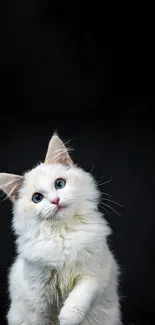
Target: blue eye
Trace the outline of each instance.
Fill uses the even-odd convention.
[[[34,193],[32,197],[32,201],[35,203],[39,203],[43,200],[44,196],[40,193]]]
[[[65,188],[66,182],[64,179],[58,178],[60,179],[55,180],[55,184],[54,184],[56,189],[62,189],[64,186]]]

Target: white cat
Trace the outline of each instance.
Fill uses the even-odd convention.
[[[49,144],[45,162],[21,176],[3,173],[0,174],[0,187],[13,202],[13,229],[17,237],[17,258],[11,269],[9,280],[9,286],[11,305],[7,317],[9,325],[88,325],[121,325],[117,289],[118,267],[107,245],[106,237],[110,234],[110,229],[103,217],[98,210],[98,206],[100,195],[94,180],[91,175],[73,164],[65,146],[55,133]]]

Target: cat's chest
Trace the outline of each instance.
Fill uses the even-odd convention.
[[[60,268],[60,269],[73,264],[77,261],[78,261],[85,247],[85,243],[83,239],[82,232],[76,231],[70,231],[67,229],[62,227],[51,236],[51,248],[53,251],[53,256],[56,255],[57,257],[57,267]]]
[[[56,267],[50,269],[50,276],[48,284],[49,292],[53,292],[58,297],[60,301],[62,297],[64,298],[72,289],[76,283],[80,279],[84,266],[83,261],[86,256],[87,252],[85,249],[85,245],[82,239],[82,234],[78,231],[68,231],[68,229],[62,228],[55,234],[52,239],[56,244],[55,248],[55,254],[57,255],[58,259]]]
[[[88,271],[88,266],[90,262],[90,257],[89,248],[87,236],[83,230],[79,231],[63,227],[55,230],[50,233],[43,234],[43,231],[41,237],[37,238],[37,242],[41,243],[40,249],[36,253],[37,258],[36,262],[29,263],[29,269],[25,269],[25,276],[29,278],[30,283],[32,287],[35,287],[35,290],[42,291],[46,296],[48,301],[54,300],[56,304],[57,302],[61,303],[72,289],[79,279],[81,278],[85,271],[85,267]],[[43,263],[40,263],[40,253],[43,258]]]
[[[77,267],[76,262],[74,265],[74,263],[69,267],[67,267],[67,266],[62,269],[57,269],[51,270],[50,275],[47,292],[50,298],[52,294],[53,298],[54,298],[59,301],[59,302],[65,300],[69,293],[73,288],[77,282],[81,277],[81,268],[79,267]]]

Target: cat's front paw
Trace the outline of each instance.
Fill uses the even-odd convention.
[[[84,314],[83,312],[74,307],[70,307],[70,308],[63,307],[60,312],[60,313],[59,317],[60,325],[80,325],[83,320],[85,315]]]

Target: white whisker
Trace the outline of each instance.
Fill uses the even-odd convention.
[[[105,192],[100,191],[100,194],[101,192],[104,196],[105,195],[109,197],[113,197],[111,195]]]
[[[105,200],[113,203],[121,207],[122,209],[122,205],[118,203],[117,202],[106,198],[102,198],[102,200]]]
[[[108,212],[108,210],[106,208],[99,204],[100,207],[103,208],[106,212],[107,214]]]
[[[100,184],[99,185],[101,186],[111,182],[112,181],[112,177],[111,175],[111,179]]]
[[[88,165],[92,166],[91,170],[88,172],[91,173],[93,171],[94,167],[94,165],[92,164],[84,164],[86,167],[86,165],[90,166]]]
[[[102,202],[102,203],[99,204],[106,206],[107,207],[108,207],[118,215],[121,216],[115,209],[108,205]]]

